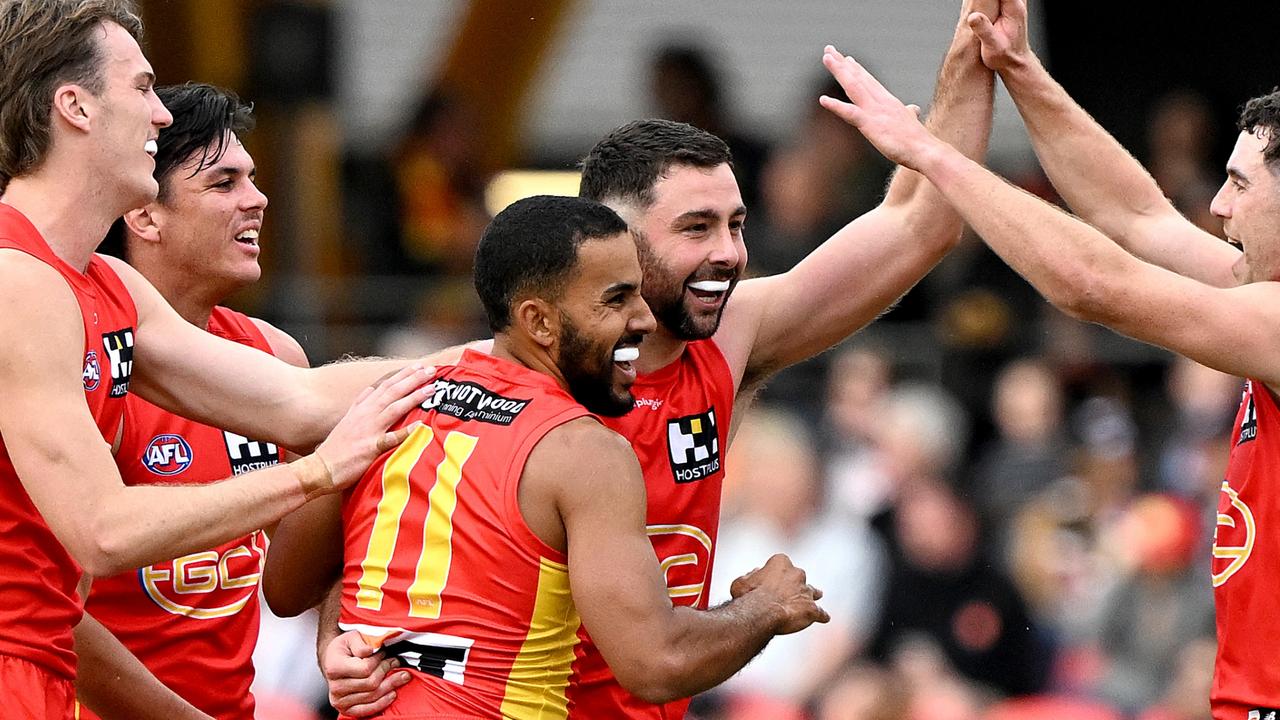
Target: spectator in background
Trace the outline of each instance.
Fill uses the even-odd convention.
[[[492,170],[479,165],[480,152],[474,108],[447,92],[437,91],[425,99],[414,115],[402,140],[391,156],[400,209],[403,251],[411,262],[427,271],[469,278],[476,244],[489,219],[484,200],[484,192]]]
[[[1159,459],[1158,482],[1161,488],[1195,500],[1211,508],[1224,476],[1232,426],[1241,390],[1239,379],[1178,356],[1170,366],[1165,387],[1173,408],[1172,425],[1159,433],[1164,440]]]
[[[1144,495],[1132,503],[1116,526],[1113,540],[1129,571],[1105,602],[1099,644],[1107,659],[1099,694],[1128,711],[1136,711],[1153,703],[1175,674],[1179,648],[1214,631],[1212,590],[1204,580],[1206,569],[1200,549],[1209,541],[1202,531],[1197,510],[1187,502],[1167,495]]]
[[[744,132],[730,115],[722,77],[709,53],[704,49],[690,44],[671,42],[658,48],[653,54],[650,69],[650,92],[655,105],[657,117],[686,123],[720,137],[730,148],[735,176],[745,205],[752,208],[761,207],[760,172],[769,154],[769,148],[763,141]],[[844,217],[855,217],[859,212]]]
[[[761,558],[780,551],[807,570],[808,582],[823,589],[823,604],[833,622],[803,633],[773,639],[759,657],[715,691],[729,701],[730,717],[737,718],[735,706],[744,707],[764,702],[798,711],[861,650],[875,623],[882,586],[867,579],[883,577],[885,561],[880,541],[865,524],[850,523],[825,501],[820,463],[808,425],[786,411],[761,407],[752,410],[742,424],[727,457],[726,517],[721,529],[711,593],[713,605],[730,599],[730,580],[757,567]]]
[[[1068,447],[1063,421],[1063,397],[1058,378],[1046,364],[1036,359],[1020,359],[1006,365],[996,378],[992,401],[992,410],[998,435],[995,441],[986,448],[977,464],[973,496],[985,521],[990,523],[1013,516],[1052,481],[1068,474]]]
[[[1213,156],[1217,132],[1211,110],[1203,96],[1191,90],[1176,90],[1161,97],[1154,105],[1147,126],[1148,157],[1146,166],[1157,183],[1180,211],[1205,231],[1218,235],[1222,234],[1222,221],[1209,212],[1210,202],[1217,187],[1217,164]]]
[[[919,483],[900,497],[889,521],[897,545],[878,632],[871,646],[871,657],[881,659],[892,657],[902,643],[920,635],[935,643],[959,674],[1011,696],[1038,692],[1048,680],[1048,652],[1014,583],[982,555],[978,519],[971,508],[942,483]]]
[[[887,357],[880,349],[856,347],[838,352],[830,363],[823,414],[825,474],[830,483],[828,502],[847,514],[855,522],[861,522],[882,510],[889,502],[893,489],[890,479],[879,467],[875,439],[888,398],[892,371]]]
[[[859,216],[874,207],[882,196],[890,168],[859,134],[848,132],[845,124],[814,103],[805,103],[806,111],[792,134],[770,156],[761,173],[763,224],[750,235],[752,268],[755,274],[768,275],[787,271],[848,222],[848,218]],[[827,75],[807,96],[829,95],[843,97],[840,85]]]

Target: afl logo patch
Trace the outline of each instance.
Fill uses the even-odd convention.
[[[191,465],[193,454],[190,446],[185,439],[178,435],[172,434],[163,434],[155,437],[150,441],[144,451],[142,461],[145,467],[153,473],[163,476],[171,476],[181,473]]]
[[[86,392],[91,392],[99,386],[101,378],[101,366],[96,351],[90,350],[86,352],[84,367],[82,374],[83,385]]]

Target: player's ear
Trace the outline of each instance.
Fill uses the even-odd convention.
[[[529,298],[518,302],[513,313],[513,322],[539,346],[549,349],[559,341],[561,325],[560,314],[556,308],[542,298]]]
[[[90,117],[92,109],[90,105],[91,95],[81,85],[71,84],[65,84],[57,87],[54,92],[52,107],[53,115],[72,127],[87,132],[90,125]]]
[[[154,243],[160,242],[161,238],[160,228],[149,205],[129,211],[122,217],[130,235],[136,236],[147,242]]]

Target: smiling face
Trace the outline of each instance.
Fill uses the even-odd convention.
[[[556,362],[571,395],[590,411],[605,416],[621,416],[632,409],[634,400],[629,390],[636,378],[636,371],[627,351],[638,347],[644,335],[654,330],[656,323],[640,293],[641,271],[635,244],[628,232],[605,238],[589,240],[579,245],[577,261],[563,292],[557,302],[561,324]]]
[[[96,105],[95,137],[93,165],[102,180],[102,186],[119,194],[120,212],[143,205],[156,197],[158,186],[153,176],[155,143],[161,129],[172,123],[172,117],[154,91],[154,74],[135,39],[121,26],[109,22],[103,24],[99,39],[103,61],[103,90],[88,101]]]
[[[166,176],[163,197],[147,207],[165,249],[166,262],[176,269],[217,285],[224,294],[256,282],[260,275],[258,235],[261,229],[267,198],[255,185],[255,164],[235,134],[228,132],[223,141],[222,156],[202,162],[204,149],[195,153]]]
[[[727,163],[706,169],[687,165],[674,165],[653,185],[653,202],[644,209],[623,205],[615,208],[636,232],[644,274],[643,297],[664,329],[679,340],[694,340],[712,337],[719,325],[724,307],[745,268],[747,257],[743,234],[746,212],[733,171]]]
[[[1280,280],[1280,182],[1275,175],[1277,171],[1266,163],[1263,153],[1270,136],[1266,130],[1254,133],[1241,132],[1227,164],[1227,179],[1212,201],[1211,212],[1223,220],[1223,227],[1229,241],[1244,251],[1232,269],[1239,283]]]

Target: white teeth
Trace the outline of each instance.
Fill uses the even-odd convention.
[[[144,149],[149,155],[154,156],[158,153],[158,146],[156,140],[147,140],[144,146]]]
[[[631,362],[637,360],[640,354],[639,349],[634,347],[616,348],[613,354],[613,358],[614,362]]]
[[[687,284],[692,289],[703,292],[724,292],[728,290],[730,286],[730,281],[720,281],[704,280]]]
[[[256,241],[259,236],[259,232],[256,230],[247,230],[236,236],[236,240],[243,240]]]

